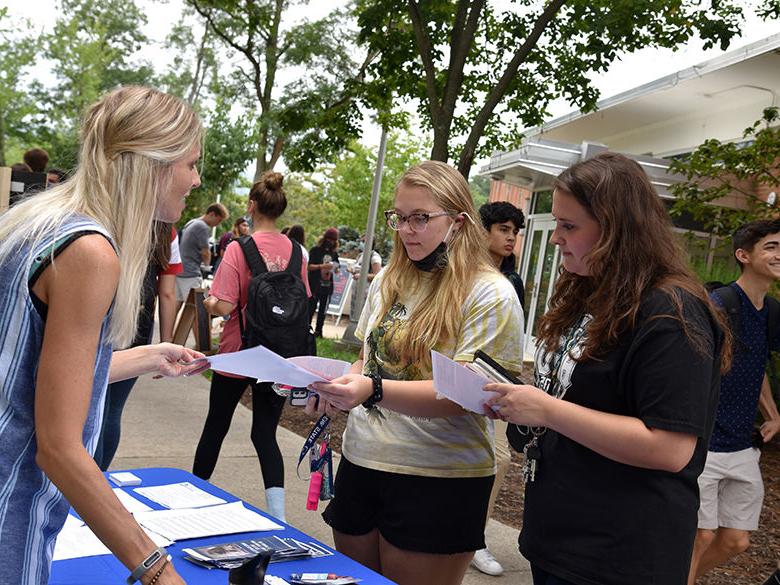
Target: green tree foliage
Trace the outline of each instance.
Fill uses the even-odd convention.
[[[215,48],[216,39],[208,26],[198,23],[193,23],[193,11],[185,6],[181,20],[175,25],[166,39],[165,45],[174,55],[173,61],[159,80],[160,86],[164,91],[179,96],[198,109],[201,104],[201,99],[213,89],[224,88],[224,80],[219,77],[219,64]]]
[[[489,178],[485,176],[478,175],[470,178],[469,185],[471,191],[475,206],[477,209],[484,204],[488,202],[490,193],[490,184],[491,182]]]
[[[235,121],[231,119],[231,105],[227,97],[217,96],[214,108],[206,120],[205,137],[201,157],[201,187],[190,194],[187,201],[187,207],[179,223],[182,225],[191,218],[200,216],[210,204],[218,200],[229,209],[231,221],[219,227],[223,231],[229,228],[232,221],[246,213],[247,196],[236,194],[236,188],[245,189],[250,186],[243,174],[254,153],[254,133],[252,123],[248,116],[240,116]]]
[[[363,233],[366,227],[376,165],[376,152],[356,142],[352,142],[343,156],[326,173],[326,186],[329,200],[335,205],[335,213],[332,220],[332,225],[349,225]],[[385,258],[389,252],[392,239],[392,233],[385,223],[383,212],[393,207],[395,187],[403,174],[408,168],[427,158],[428,145],[401,137],[399,133],[389,133],[382,177],[374,246]]]
[[[670,188],[676,197],[672,212],[678,215],[688,214],[703,224],[704,228],[718,235],[729,236],[743,223],[754,220],[778,217],[777,203],[771,205],[757,196],[757,187],[764,186],[776,193],[776,202],[780,195],[780,129],[777,125],[780,121],[780,112],[776,106],[764,110],[761,118],[743,132],[743,141],[723,143],[715,139],[707,140],[688,156],[673,161],[670,167],[672,171],[683,175],[684,179]],[[712,204],[718,200],[730,195],[740,195],[745,204],[744,208],[735,209]]]
[[[305,231],[306,247],[309,248],[315,244],[322,235],[324,230],[337,224],[335,217],[337,212],[337,205],[330,197],[326,195],[323,183],[319,180],[310,176],[299,174],[291,174],[285,177],[284,186],[288,203],[285,213],[280,219],[280,225],[287,226],[298,224],[303,226]]]
[[[134,59],[133,55],[149,41],[141,30],[147,21],[145,15],[132,0],[60,0],[57,12],[60,16],[55,23],[53,31],[43,38],[44,56],[52,61],[57,84],[47,89],[38,85],[37,100],[42,109],[36,119],[39,142],[48,145],[51,165],[67,169],[76,166],[79,124],[86,107],[95,101],[105,92],[119,85],[134,84],[149,84],[153,82],[153,70],[148,62]]]
[[[599,94],[590,81],[594,73],[606,71],[619,54],[649,47],[677,47],[698,35],[706,48],[717,45],[725,49],[743,21],[743,10],[738,0],[701,3],[687,0],[515,0],[502,9],[498,3],[485,0],[357,0],[357,10],[361,43],[380,57],[368,67],[371,80],[364,89],[369,96],[396,94],[400,99],[417,103],[420,117],[433,136],[431,158],[444,161],[454,158],[462,175],[467,176],[475,158],[517,146],[522,136],[521,129],[541,124],[548,117],[548,108],[553,99],[564,98],[584,111],[594,110]],[[776,0],[764,0],[761,16],[772,17]]]
[[[230,57],[238,56],[241,62],[233,68],[234,79],[240,80],[254,103],[253,109],[257,111],[256,150],[256,179],[266,170],[274,168],[280,157],[284,156],[287,166],[294,170],[312,170],[317,163],[340,151],[349,140],[359,136],[359,109],[352,98],[354,85],[361,80],[369,58],[360,63],[353,61],[350,50],[350,33],[343,13],[335,12],[323,20],[314,22],[304,21],[286,29],[282,29],[282,19],[292,2],[288,0],[260,0],[245,3],[232,0],[185,0],[203,18],[214,35],[227,50]],[[296,74],[297,80],[283,87],[279,80],[282,69]]]
[[[11,33],[14,29],[19,30],[19,23],[27,27],[29,23],[11,22],[7,8],[0,8],[0,166],[5,166],[19,161],[7,159],[10,147],[17,146],[16,150],[24,150],[27,146],[27,129],[29,118],[35,111],[35,105],[26,86],[28,70],[36,58],[35,39],[29,36],[19,36]]]

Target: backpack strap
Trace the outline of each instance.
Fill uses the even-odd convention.
[[[248,265],[249,265],[252,276],[253,278],[268,271],[267,267],[252,236],[247,236],[238,237],[238,241]]]
[[[738,340],[741,333],[741,316],[740,312],[741,306],[740,300],[737,292],[732,287],[727,285],[716,289],[712,292],[721,300],[728,319],[733,338]]]
[[[292,250],[290,259],[287,266],[285,270],[286,271],[299,276],[302,269],[302,255],[301,246],[295,241],[291,239],[292,246]]]
[[[775,339],[778,334],[778,328],[780,325],[780,302],[776,299],[767,295],[765,298],[768,308],[767,343],[770,348]]]
[[[237,239],[251,272],[253,278],[269,271],[252,236],[247,235]],[[243,313],[245,307],[239,306],[237,312],[238,316],[240,333],[242,342],[242,348],[246,347],[246,331]]]

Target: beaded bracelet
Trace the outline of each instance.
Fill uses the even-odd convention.
[[[149,582],[148,585],[155,585],[159,579],[166,567],[171,561],[171,557],[169,554],[166,558],[161,566]]]
[[[376,374],[369,374],[368,376],[372,381],[372,394],[366,401],[362,403],[362,406],[368,410],[376,409],[376,404],[382,400],[383,394],[382,377]]]

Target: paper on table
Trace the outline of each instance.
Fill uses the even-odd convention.
[[[195,508],[226,503],[226,500],[213,495],[195,486],[189,482],[181,482],[181,483],[135,488],[133,491],[170,509]],[[147,511],[152,509],[147,507]]]
[[[80,520],[69,514],[65,524],[57,537],[53,554],[53,560],[59,560],[112,554],[110,550],[101,542],[88,526],[82,524]],[[170,545],[171,541],[149,530],[144,529],[146,533],[156,545],[164,547]]]
[[[173,510],[158,510],[136,514],[136,520],[143,526],[172,540],[177,540],[246,532],[277,530],[283,529],[282,526],[244,507],[241,501],[232,503],[200,508]]]
[[[323,382],[328,380],[324,377],[314,374],[288,360],[263,346],[257,346],[252,348],[235,352],[215,355],[208,358],[213,370],[254,378],[259,381],[274,382],[295,387],[306,387],[315,382]]]
[[[115,494],[125,508],[132,514],[139,512],[149,511],[153,509],[134,497],[123,489],[121,488],[112,488]]]
[[[438,352],[431,351],[434,388],[437,392],[466,409],[479,414],[484,414],[485,402],[498,394],[494,392],[485,392],[482,388],[491,381],[486,378],[459,364]]]

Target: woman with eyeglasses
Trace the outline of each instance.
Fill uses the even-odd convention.
[[[350,411],[343,441],[343,455],[335,481],[335,496],[322,516],[332,528],[337,549],[401,585],[449,585],[460,583],[474,552],[484,547],[484,527],[495,470],[492,421],[437,396],[432,383],[431,350],[438,351],[459,362],[471,362],[477,349],[487,352],[509,370],[520,371],[523,322],[519,301],[510,283],[494,267],[484,243],[487,235],[478,221],[466,180],[453,168],[441,162],[428,161],[406,171],[396,187],[394,208],[385,213],[389,227],[394,230],[394,249],[387,266],[373,281],[355,334],[364,341],[361,355],[348,375],[313,387],[319,395],[319,412]],[[314,397],[307,407],[312,414],[316,406]]]
[[[697,479],[703,469],[719,391],[721,369],[728,366],[730,351],[723,318],[690,268],[675,238],[666,208],[638,163],[618,154],[604,153],[568,168],[557,178],[551,205],[556,224],[551,240],[559,249],[563,268],[538,329],[534,385],[488,384],[485,389],[499,394],[489,402],[502,419],[518,425],[528,438],[523,528],[519,539],[520,551],[530,562],[535,585],[636,584],[680,585],[686,582],[697,525],[699,494]]]

